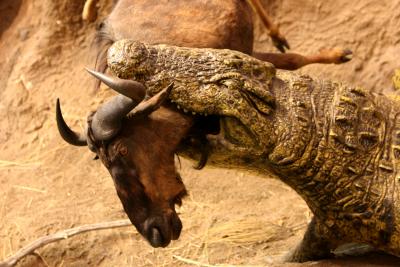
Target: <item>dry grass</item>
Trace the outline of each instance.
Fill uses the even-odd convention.
[[[263,221],[258,218],[244,218],[237,221],[232,221],[220,223],[213,226],[208,230],[208,235],[207,242],[209,245],[221,243],[227,243],[234,246],[259,244],[265,242],[271,242],[285,239],[292,234],[289,228],[268,222]]]
[[[237,266],[244,267],[250,267],[248,266],[254,267],[261,266],[263,265],[235,265],[223,264],[219,264],[213,265],[200,262],[174,255],[174,258],[181,262],[192,266],[207,267],[239,267]]]

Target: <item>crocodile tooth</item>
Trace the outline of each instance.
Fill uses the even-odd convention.
[[[177,105],[177,108],[180,109],[181,109],[180,105]]]
[[[192,115],[196,115],[196,111],[195,113],[193,110]]]
[[[188,111],[188,110],[184,108],[183,110],[186,114]]]

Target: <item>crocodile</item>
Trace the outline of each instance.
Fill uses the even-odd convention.
[[[126,39],[115,42],[108,51],[108,66],[119,80],[139,82],[146,90],[145,100],[150,100],[169,89],[165,106],[196,120],[201,119],[205,127],[214,127],[218,131],[205,135],[207,150],[207,164],[228,168],[239,168],[255,172],[266,177],[277,177],[296,191],[304,200],[314,215],[302,241],[287,259],[300,262],[330,257],[334,249],[345,243],[366,243],[377,249],[396,256],[400,256],[400,205],[399,201],[400,123],[400,107],[398,101],[356,86],[349,86],[343,83],[313,79],[309,76],[285,71],[277,71],[273,65],[237,51],[201,48],[189,48],[166,45],[150,45]],[[202,159],[204,152],[200,147],[183,139],[177,149],[177,154],[196,160]],[[120,127],[108,139],[118,139]],[[131,96],[119,88],[113,88],[126,96]]]

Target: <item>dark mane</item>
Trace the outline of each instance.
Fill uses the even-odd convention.
[[[94,47],[95,55],[95,65],[94,67],[96,71],[103,73],[107,70],[107,52],[110,46],[116,41],[108,24],[107,21],[103,21],[98,25],[97,29],[92,45]],[[97,79],[93,90],[98,90],[100,86],[101,82]]]

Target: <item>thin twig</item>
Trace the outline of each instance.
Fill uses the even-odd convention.
[[[184,263],[201,267],[259,267],[259,265],[236,265],[222,264],[212,265],[204,263],[203,263],[193,260],[181,257],[182,256],[173,255],[173,258]]]
[[[22,189],[24,190],[36,192],[45,194],[46,192],[47,194],[47,191],[31,187],[18,185],[13,185],[14,188]]]
[[[3,168],[19,167],[22,168],[32,168],[40,166],[41,163],[39,162],[20,162],[4,160],[0,160],[0,167]]]
[[[185,263],[188,264],[197,266],[202,267],[215,267],[212,265],[203,263],[189,259],[184,258],[176,255],[173,255],[173,259],[174,257],[175,259]]]
[[[119,221],[106,222],[84,225],[73,228],[60,231],[54,234],[49,235],[41,237],[24,247],[18,251],[12,256],[6,259],[2,262],[0,262],[0,267],[12,267],[20,260],[24,257],[30,254],[35,250],[48,244],[54,242],[68,238],[78,234],[90,231],[106,229],[118,228],[119,227],[130,226],[131,222],[128,220],[117,220]]]

